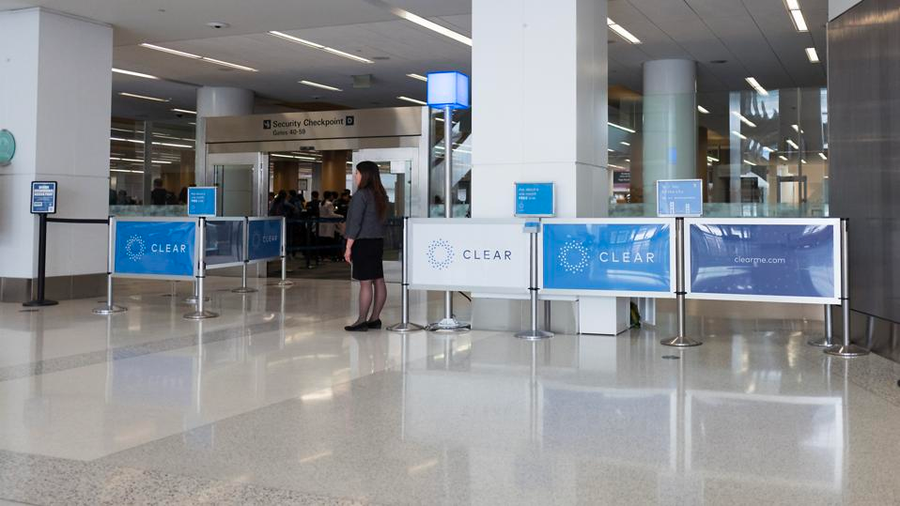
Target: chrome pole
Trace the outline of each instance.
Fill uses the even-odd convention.
[[[833,327],[832,306],[826,304],[824,307],[824,337],[808,341],[808,344],[815,347],[819,347],[828,348],[833,346]]]
[[[293,286],[294,282],[287,279],[287,235],[286,218],[282,216],[282,233],[280,253],[281,255],[281,279],[278,284],[279,287],[286,288]]]
[[[410,322],[409,311],[409,289],[408,268],[409,248],[408,250],[409,238],[409,217],[403,216],[402,246],[401,279],[401,322],[387,328],[388,331],[400,333],[406,333],[424,330],[423,326],[416,324]]]
[[[852,344],[851,339],[851,315],[849,295],[850,295],[849,270],[849,244],[848,219],[841,219],[841,257],[842,279],[841,298],[843,343],[839,345],[835,345],[826,349],[825,354],[846,358],[850,358],[868,355],[869,351],[862,347]]]
[[[533,341],[550,338],[554,337],[554,333],[538,329],[538,293],[539,289],[538,258],[538,230],[537,228],[529,232],[530,236],[530,277],[529,282],[530,304],[530,314],[531,322],[529,330],[520,332],[514,335],[518,338]]]
[[[196,281],[197,285],[197,296],[196,311],[184,315],[184,319],[199,320],[218,317],[218,314],[205,309],[205,301],[206,301],[204,288],[206,273],[206,263],[205,259],[206,241],[206,218],[200,217],[198,224],[198,237],[197,241],[199,248],[197,255],[198,260]]]
[[[676,347],[681,348],[699,346],[702,342],[686,337],[686,300],[684,249],[684,218],[676,218],[676,283],[677,321],[677,336],[659,341],[664,346]]]
[[[249,219],[244,216],[243,237],[243,261],[241,278],[242,280],[241,287],[232,290],[233,293],[238,293],[243,294],[254,293],[258,291],[257,289],[248,287],[248,276],[249,254]]]
[[[114,243],[115,239],[114,232],[115,217],[108,217],[108,256],[107,289],[107,300],[105,305],[92,310],[93,314],[102,315],[109,315],[117,313],[125,312],[128,308],[121,306],[114,305],[113,294],[113,282],[114,260]]]

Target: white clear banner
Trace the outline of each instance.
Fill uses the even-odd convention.
[[[411,288],[429,290],[449,290],[482,291],[494,293],[527,293],[529,282],[529,234],[524,232],[525,220],[426,219],[410,219],[409,276]]]

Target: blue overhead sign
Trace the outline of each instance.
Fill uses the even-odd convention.
[[[216,200],[217,194],[217,187],[189,187],[187,195],[187,212],[188,216],[197,217],[215,217],[217,214],[217,204]]]
[[[515,216],[522,217],[553,217],[555,214],[555,187],[554,183],[516,183],[516,205]]]
[[[248,249],[248,260],[253,261],[279,258],[281,254],[282,228],[282,224],[280,219],[273,219],[253,220],[249,220]]]
[[[57,182],[47,181],[33,181],[31,187],[31,214],[55,214],[57,210]]]
[[[196,239],[197,225],[195,221],[133,221],[115,220],[114,275],[125,275],[149,276],[163,278],[189,278],[195,276],[196,260]]]
[[[695,298],[705,298],[797,302],[836,302],[840,294],[839,220],[802,220],[806,223],[778,224],[789,220],[719,220],[690,220],[687,253],[688,293]]]
[[[578,222],[556,223],[552,220],[543,224],[543,240],[542,271],[543,289],[583,293],[593,291],[609,294],[640,294],[645,296],[664,297],[674,297],[673,222],[666,220],[615,220],[621,223],[615,223],[611,220],[587,220]]]
[[[699,179],[687,179],[683,180],[657,180],[657,216],[667,217],[701,216],[703,203],[703,182]]]
[[[454,71],[447,72],[432,72],[427,74],[427,104],[433,108],[440,108],[449,107],[452,109],[467,109],[470,107],[469,76],[460,72]]]

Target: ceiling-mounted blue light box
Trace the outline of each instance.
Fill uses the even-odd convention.
[[[454,71],[449,71],[445,72],[432,72],[427,74],[427,102],[430,107],[442,109],[449,106],[452,109],[467,109],[470,107],[469,84],[469,76],[460,72]]]

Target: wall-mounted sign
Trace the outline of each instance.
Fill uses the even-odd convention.
[[[217,187],[189,187],[187,194],[187,212],[188,216],[197,217],[215,217],[217,214]]]
[[[581,294],[596,292],[600,295],[670,298],[675,296],[675,255],[674,220],[650,219],[608,219],[548,220],[543,223],[543,234],[541,271],[542,289],[559,293]]]
[[[196,267],[196,241],[197,225],[196,220],[163,220],[117,219],[114,223],[115,229],[114,254],[114,275],[121,275],[158,278],[163,279],[193,279]]]
[[[0,129],[0,166],[9,165],[14,157],[16,150],[16,143],[14,135],[8,130],[4,129]]]
[[[838,304],[840,295],[840,220],[834,219],[722,219],[687,220],[685,255],[688,298],[764,301],[830,304]]]
[[[555,183],[520,183],[515,183],[516,199],[516,203],[515,216],[522,217],[553,217],[555,214]]]
[[[31,214],[55,214],[57,211],[57,182],[53,181],[34,181],[31,185]]]
[[[657,216],[664,217],[702,216],[703,194],[703,182],[699,179],[687,179],[683,180],[657,180]]]
[[[529,282],[529,235],[523,233],[524,220],[424,219],[411,219],[409,252],[412,252],[409,260],[410,282],[415,289],[438,290],[461,290],[500,293],[527,293]]]
[[[280,219],[256,218],[250,218],[248,233],[248,260],[252,261],[267,260],[279,258],[281,253],[282,231],[282,224]]]

